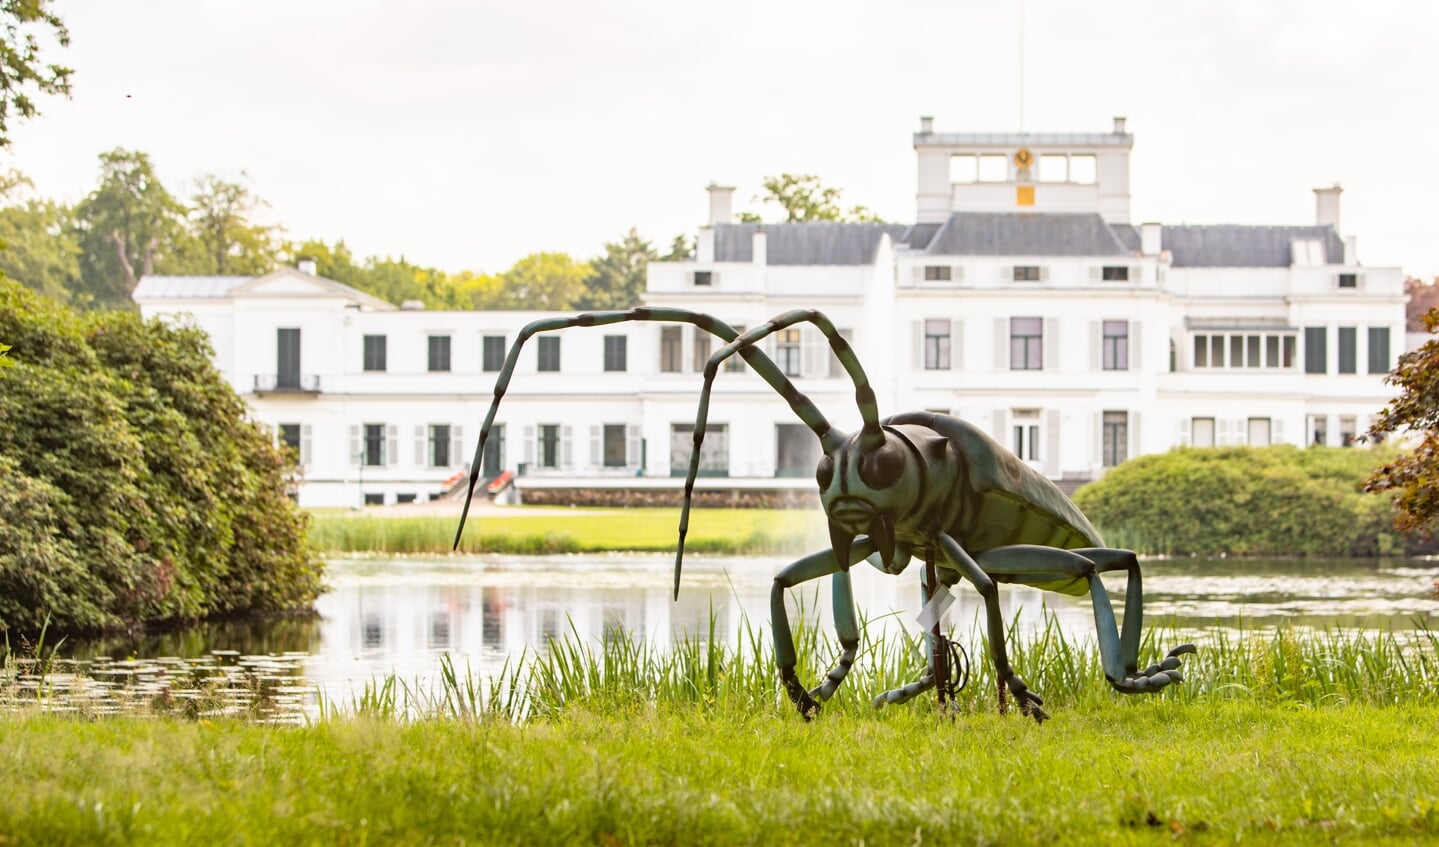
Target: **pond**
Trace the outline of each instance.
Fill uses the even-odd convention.
[[[458,668],[487,678],[525,651],[544,651],[549,640],[572,634],[594,642],[620,629],[651,641],[666,646],[678,634],[707,635],[711,627],[733,645],[748,628],[761,629],[768,640],[770,581],[788,560],[774,557],[691,557],[677,603],[671,601],[672,559],[664,555],[500,556],[332,560],[327,571],[330,590],[317,601],[315,618],[213,623],[140,637],[65,642],[49,680],[72,700],[66,707],[116,712],[140,704],[189,698],[180,705],[199,715],[241,711],[259,695],[276,716],[300,717],[314,710],[318,691],[336,703],[349,704],[368,682],[392,673],[405,682],[435,678],[440,655],[449,653]],[[1439,629],[1439,601],[1430,594],[1439,563],[1404,560],[1322,560],[1182,559],[1144,562],[1146,624],[1163,623],[1199,639],[1216,628],[1293,626],[1404,629],[1420,626]],[[918,566],[895,578],[861,565],[854,570],[857,601],[872,630],[901,627],[914,632],[919,609]],[[1048,611],[1069,636],[1082,641],[1094,636],[1090,601],[1005,585],[1000,589],[1005,613],[1023,631],[1041,624],[1041,611]],[[959,587],[947,623],[968,633],[983,605],[976,592]],[[798,597],[810,617],[828,618],[828,580],[802,588]],[[1123,575],[1105,577],[1117,602],[1123,598]]]

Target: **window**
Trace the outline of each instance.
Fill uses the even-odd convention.
[[[1337,287],[1342,288],[1353,289],[1357,288],[1357,273],[1339,273],[1337,279]]]
[[[924,366],[926,370],[946,370],[951,368],[951,322],[946,319],[929,319],[924,321]]]
[[[1321,446],[1326,446],[1328,442],[1327,434],[1328,424],[1328,415],[1309,415],[1311,438],[1312,445]]]
[[[924,266],[924,279],[927,281],[952,281],[952,268],[949,266],[932,266]]]
[[[538,436],[536,456],[538,466],[544,468],[559,468],[560,424],[543,424],[538,427]]]
[[[381,424],[364,424],[364,439],[362,447],[363,454],[362,463],[367,466],[381,466],[385,464],[385,426]]]
[[[743,359],[738,353],[726,359],[725,368],[725,372],[741,372],[745,370],[745,364]],[[736,324],[732,327],[738,335],[743,335],[746,330],[745,326]]]
[[[779,331],[776,347],[776,362],[785,376],[790,377],[799,377],[801,373],[801,334],[798,328],[789,328]]]
[[[950,162],[950,182],[955,183],[972,183],[978,181],[978,162],[976,156],[968,154],[952,155]]]
[[[297,423],[283,423],[278,425],[278,432],[280,443],[294,452],[298,459],[301,448],[301,425]]]
[[[626,428],[624,424],[605,424],[603,428],[603,466],[608,467],[625,467],[627,463],[626,445]]]
[[[549,336],[538,338],[537,369],[541,372],[558,372],[560,368],[560,337]]]
[[[1191,444],[1196,447],[1215,447],[1215,418],[1196,417],[1191,420]]]
[[[300,348],[301,332],[300,328],[278,328],[277,333],[277,356],[276,389],[299,389],[301,385]]]
[[[1194,368],[1221,368],[1227,366],[1231,368],[1289,368],[1293,366],[1296,346],[1296,336],[1288,334],[1246,334],[1224,335],[1196,334],[1194,338]]]
[[[1390,331],[1388,327],[1369,327],[1368,332],[1368,374],[1386,374],[1391,370],[1389,349]]]
[[[428,426],[427,449],[426,453],[429,467],[448,467],[451,463],[450,451],[451,445],[451,427],[447,424],[432,424]]]
[[[1304,331],[1305,337],[1305,372],[1321,374],[1327,372],[1327,356],[1326,341],[1327,331],[1325,327],[1306,327]]]
[[[776,424],[776,465],[775,476],[789,478],[812,478],[813,474],[822,454],[819,441],[808,427],[802,424]]]
[[[1103,281],[1128,281],[1130,277],[1130,268],[1127,266],[1103,266],[1101,276]]]
[[[622,372],[627,370],[627,337],[622,335],[606,335],[604,339],[604,371],[609,372]]]
[[[712,353],[712,337],[706,332],[696,332],[693,340],[692,361],[692,371],[702,373]]]
[[[712,286],[713,277],[711,271],[695,271],[693,274],[693,284],[696,286]]]
[[[1339,327],[1337,335],[1338,345],[1338,373],[1345,374],[1352,374],[1357,372],[1357,329],[1353,327]]]
[[[1107,321],[1102,321],[1102,369],[1107,370],[1128,370],[1128,355],[1129,327],[1127,321]]]
[[[383,335],[364,335],[363,340],[363,371],[387,371],[387,337]]]
[[[676,373],[682,371],[682,354],[683,328],[676,326],[671,327],[662,327],[660,333],[660,371],[668,373]]]
[[[1068,156],[1061,154],[1043,154],[1038,157],[1038,181],[1047,183],[1068,182]]]
[[[1091,184],[1096,183],[1097,165],[1097,157],[1093,155],[1071,155],[1069,159],[1069,179],[1070,183]]]
[[[432,372],[441,372],[450,371],[451,367],[450,360],[450,335],[433,335],[428,337],[428,370]]]
[[[1015,266],[1012,270],[1012,280],[1018,282],[1038,282],[1041,278],[1041,270],[1039,266]]]
[[[1015,370],[1037,370],[1043,367],[1042,347],[1043,337],[1042,318],[1010,318],[1010,369]]]
[[[707,426],[701,450],[698,472],[700,476],[717,477],[728,476],[727,424],[711,424]],[[690,459],[693,454],[694,424],[673,424],[671,428],[671,451],[670,468],[671,476],[682,477],[687,475]]]
[[[978,181],[985,182],[1003,182],[1009,179],[1008,167],[1008,156],[1003,154],[983,154],[978,157]]]
[[[1127,428],[1127,412],[1105,411],[1102,420],[1102,461],[1104,467],[1114,467],[1124,462],[1127,458],[1128,433]]]
[[[401,492],[396,494],[395,502],[398,504],[403,504],[414,503],[418,496],[414,493],[409,493]]]
[[[1341,447],[1352,447],[1356,442],[1357,426],[1357,418],[1354,416],[1339,416],[1338,421],[1339,434],[1338,435],[1338,442]]]
[[[1271,420],[1267,418],[1248,418],[1248,445],[1256,447],[1262,447],[1271,445]]]
[[[505,358],[505,336],[494,336],[488,335],[482,337],[482,369],[486,372],[496,372],[502,369]]]
[[[1038,419],[1038,412],[1034,410],[1015,410],[1012,428],[1012,448],[1016,456],[1022,460],[1034,462],[1039,460],[1040,430]]]
[[[366,646],[374,646],[371,642],[371,637],[375,638],[375,644],[382,643],[382,636],[379,635],[380,631],[377,625],[372,625],[367,618],[366,631]],[[364,505],[384,505],[384,493],[365,493],[363,496]]]

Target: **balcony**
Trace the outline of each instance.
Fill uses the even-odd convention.
[[[269,394],[289,394],[316,395],[321,393],[320,378],[318,374],[257,374],[254,378],[253,392],[258,395]]]

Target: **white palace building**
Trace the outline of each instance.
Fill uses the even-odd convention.
[[[1349,444],[1392,395],[1383,382],[1404,342],[1405,297],[1400,269],[1364,267],[1340,227],[1340,187],[1316,189],[1316,220],[1295,226],[1171,225],[1131,222],[1129,178],[1133,136],[1118,117],[1108,133],[941,133],[925,118],[912,138],[918,171],[914,223],[735,223],[729,187],[709,186],[710,214],[691,260],[650,263],[644,303],[707,312],[740,329],[795,308],[819,308],[850,338],[877,392],[882,415],[925,408],[967,418],[1068,489],[1131,457],[1184,445]],[[145,277],[134,293],[144,315],[193,321],[211,334],[218,367],[264,423],[298,450],[304,473],[298,499],[304,505],[329,506],[431,499],[468,464],[505,352],[521,327],[546,313],[429,311],[397,307],[325,278],[303,263],[258,277]],[[704,363],[718,342],[688,325],[627,323],[539,335],[528,343],[502,406],[484,474],[513,470],[520,495],[544,488],[675,488],[687,464]],[[740,365],[719,374],[702,459],[702,487],[811,490],[818,442],[767,385]],[[772,336],[764,349],[837,426],[858,428],[852,387],[817,331],[807,325]]]

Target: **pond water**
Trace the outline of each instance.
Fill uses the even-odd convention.
[[[410,682],[434,679],[442,654],[481,678],[498,674],[506,661],[572,633],[595,642],[619,628],[664,646],[683,633],[705,637],[713,620],[716,632],[733,645],[748,627],[768,632],[770,583],[787,560],[774,557],[693,557],[687,560],[680,599],[671,602],[672,558],[664,555],[499,556],[332,560],[327,573],[331,589],[316,602],[314,618],[219,622],[140,637],[65,642],[46,680],[68,708],[113,711],[156,702],[200,716],[247,710],[260,698],[267,714],[296,719],[314,711],[320,692],[333,701],[348,705],[367,683],[389,674]],[[1430,595],[1439,563],[1404,560],[1325,560],[1181,559],[1144,562],[1146,625],[1162,622],[1203,641],[1206,630],[1279,626],[1410,629],[1419,626],[1439,629],[1439,600]],[[859,607],[874,627],[917,629],[919,566],[893,578],[862,565],[853,570]],[[1021,631],[1041,625],[1041,609],[1049,612],[1070,637],[1081,640],[1093,638],[1092,608],[1089,600],[1003,585],[1003,607]],[[967,632],[983,607],[977,593],[959,586],[947,623]],[[798,594],[810,617],[828,618],[828,580],[804,587]],[[1105,576],[1116,602],[1123,600],[1124,576]]]

